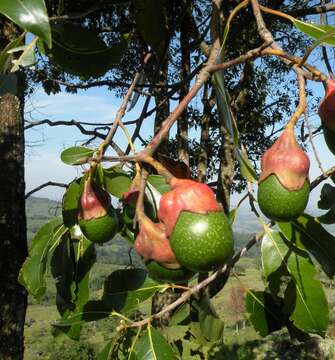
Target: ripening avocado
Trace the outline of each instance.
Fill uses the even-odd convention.
[[[300,216],[307,206],[310,190],[309,181],[305,180],[303,187],[296,191],[290,191],[283,186],[275,175],[271,175],[260,183],[258,189],[258,205],[265,216],[274,221],[290,221]]]
[[[182,265],[191,270],[198,272],[205,272],[214,270],[221,266],[232,256],[234,245],[232,230],[228,219],[224,213],[220,211],[216,212],[210,212],[207,214],[199,214],[186,211],[182,211],[179,216],[173,231],[170,237],[170,244],[178,262]]]
[[[194,272],[183,267],[176,269],[170,269],[163,266],[154,260],[150,260],[145,265],[148,271],[148,275],[154,280],[161,282],[178,283],[182,283],[187,281],[194,276]]]
[[[323,126],[323,132],[325,140],[325,141],[330,151],[334,154],[335,154],[335,133],[331,130],[326,127],[326,126]]]
[[[112,239],[116,234],[118,230],[118,218],[115,210],[111,206],[109,210],[105,215],[101,217],[94,218],[87,220],[83,219],[79,219],[79,225],[82,231],[86,238],[95,243],[103,243],[108,241]]]

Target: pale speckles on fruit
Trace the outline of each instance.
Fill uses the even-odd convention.
[[[171,246],[179,263],[189,269],[196,271],[209,271],[215,269],[226,262],[233,253],[233,237],[231,228],[227,218],[223,212],[211,212],[205,215],[182,211],[180,214],[174,229],[170,237]]]
[[[275,175],[272,175],[260,183],[258,190],[258,203],[261,210],[265,216],[274,221],[289,221],[296,218],[302,214],[307,204],[309,196],[309,183],[306,179],[302,188],[296,191],[290,191],[281,184]]]

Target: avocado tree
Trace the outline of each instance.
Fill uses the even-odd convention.
[[[316,131],[323,131],[329,150],[334,151],[334,81],[325,46],[334,46],[334,27],[302,21],[299,17],[332,11],[332,5],[315,6],[300,2],[268,1],[262,5],[256,0],[225,3],[221,1],[160,1],[150,0],[79,2],[34,0],[24,4],[20,0],[0,3],[0,12],[23,30],[34,34],[23,44],[24,34],[7,43],[1,54],[2,83],[8,84],[12,75],[25,68],[32,81],[41,82],[47,92],[56,92],[63,86],[68,91],[105,85],[116,89],[122,100],[114,121],[105,133],[84,130],[83,124],[71,122],[89,136],[90,146],[72,146],[59,154],[64,164],[84,167],[83,175],[67,185],[62,204],[62,216],[47,223],[36,234],[17,280],[38,300],[46,290],[45,277],[49,269],[56,280],[59,320],[53,324],[55,331],[77,339],[84,323],[109,318],[114,325],[109,341],[99,355],[100,359],[141,359],[145,357],[160,359],[186,359],[192,356],[207,357],[223,339],[224,322],[212,306],[211,298],[224,288],[230,272],[246,252],[257,243],[261,242],[262,269],[265,281],[263,291],[246,289],[245,302],[250,321],[262,337],[286,327],[292,337],[303,340],[311,334],[325,335],[329,321],[329,309],[323,286],[316,273],[320,270],[331,279],[335,272],[335,238],[321,225],[335,222],[332,197],[335,188],[328,184],[323,186],[318,207],[329,211],[317,218],[304,213],[310,193],[335,172],[333,167],[315,179],[309,179],[310,161],[302,146],[313,134],[304,134],[304,126],[308,127],[308,110],[315,107],[306,82],[322,82],[327,92],[318,109],[322,123]],[[106,278],[101,298],[93,301],[89,295],[89,277],[95,258],[95,247],[113,239],[118,234],[130,243],[143,260],[142,267],[119,268]],[[230,207],[230,197],[233,190],[246,191],[243,201],[249,200],[251,209],[263,228],[242,249],[235,249],[232,228],[238,209]],[[170,301],[146,314],[140,304],[157,294],[170,294]],[[317,46],[322,46],[329,77],[307,61]],[[126,110],[131,111],[141,94],[146,97],[139,119],[125,121]],[[143,120],[155,114],[155,132],[145,139],[141,132]],[[120,128],[128,144],[126,148],[120,148],[115,135]],[[286,79],[291,86],[277,87],[272,80]],[[169,130],[177,124],[177,136],[173,138]],[[118,209],[114,208],[111,197],[119,200]],[[155,100],[155,108],[149,109],[152,96]],[[301,134],[298,139],[295,131],[299,125]],[[203,106],[197,106],[196,99],[201,99]],[[93,146],[96,137],[102,141]],[[288,31],[291,36],[280,36]]]

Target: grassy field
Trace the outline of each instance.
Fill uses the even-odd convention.
[[[250,258],[244,258],[240,265],[245,271],[236,275],[232,275],[225,287],[214,299],[214,305],[221,319],[225,322],[224,343],[211,360],[226,359],[230,360],[271,359],[304,359],[308,360],[335,359],[335,342],[331,341],[335,338],[335,327],[331,325],[326,340],[321,340],[321,345],[314,342],[303,345],[291,342],[285,332],[262,339],[248,322],[246,313],[242,310],[235,312],[232,303],[232,289],[240,288],[245,289],[251,288],[260,290],[264,288],[260,270],[256,269],[255,260]],[[114,325],[114,320],[106,319],[90,323],[85,325],[79,342],[63,337],[54,338],[52,332],[52,322],[59,317],[54,303],[54,286],[50,280],[47,292],[48,296],[41,305],[32,300],[28,308],[25,333],[26,345],[25,360],[43,359],[47,360],[95,359],[96,354],[100,351],[109,339],[109,335]],[[94,299],[98,297],[103,280],[107,275],[119,266],[96,263],[93,268],[91,280],[91,294]],[[334,289],[329,289],[328,296],[331,304],[335,303]],[[150,307],[150,301],[143,305],[147,312]],[[328,356],[320,355],[323,350]]]

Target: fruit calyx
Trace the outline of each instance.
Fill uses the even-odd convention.
[[[178,263],[174,254],[171,248],[169,240],[166,235],[165,228],[164,224],[160,223],[155,223],[151,221],[148,217],[144,216],[140,223],[139,232],[134,243],[134,247],[137,253],[143,257],[144,261],[152,259],[158,262],[162,265],[168,268],[173,269],[180,268],[180,264]]]
[[[274,174],[282,185],[289,191],[296,191],[302,188],[307,178],[308,180],[308,175],[310,163],[308,156],[300,147],[297,142],[294,133],[294,129],[292,126],[288,126],[276,141],[263,155],[261,161],[261,169],[262,171],[259,180],[259,184],[273,174]]]
[[[335,80],[331,79],[329,79],[326,83],[326,91],[325,96],[321,102],[318,109],[318,113],[321,119],[323,124],[330,130],[335,133]]]
[[[222,208],[216,200],[214,192],[208,185],[194,181],[195,180],[173,178],[170,182],[171,190],[161,197],[158,215],[159,220],[164,224],[166,237],[169,237],[172,233],[179,216],[182,211],[186,211],[199,214],[206,214],[210,212],[215,212],[222,211]]]
[[[96,189],[92,182],[91,177],[88,177],[85,181],[84,186],[84,190],[80,198],[80,204],[79,219],[88,220],[102,217],[106,215],[111,205],[111,200],[109,194],[105,190],[101,189]]]

